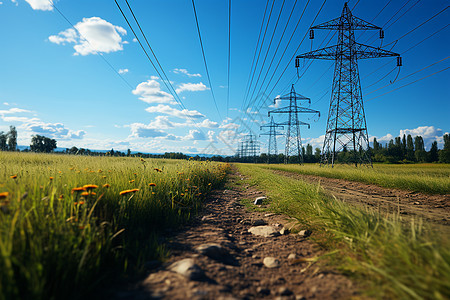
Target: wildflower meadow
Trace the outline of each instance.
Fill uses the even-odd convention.
[[[146,262],[157,259],[162,260],[167,253],[158,242],[158,235],[165,230],[179,226],[190,219],[200,208],[201,202],[210,191],[224,182],[229,166],[225,164],[180,160],[146,159],[135,157],[93,157],[50,154],[14,153],[0,152],[0,264],[0,299],[40,299],[79,298],[91,292],[109,280],[114,280],[116,274],[140,273]]]

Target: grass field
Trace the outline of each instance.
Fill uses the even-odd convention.
[[[252,186],[267,193],[272,210],[297,218],[301,224],[305,224],[314,231],[312,238],[331,254],[324,260],[356,279],[364,288],[368,296],[378,299],[448,299],[450,295],[450,243],[448,237],[440,234],[419,220],[406,223],[401,221],[399,215],[381,215],[375,211],[358,209],[324,195],[319,186],[308,184],[302,181],[273,173],[271,169],[286,169],[294,171],[305,169],[312,173],[318,170],[316,166],[268,166],[245,164],[238,164],[239,171],[250,177],[249,182]],[[387,166],[379,169],[392,173],[399,172],[393,167]],[[334,168],[344,174],[352,174],[351,170]],[[443,173],[437,172],[437,177],[441,177]]]
[[[269,165],[265,164],[260,166],[266,168],[303,174],[350,180],[376,185],[389,188],[396,188],[432,194],[450,194],[450,165],[446,164],[410,164],[398,165],[374,164],[374,168],[358,168],[348,165],[337,165],[333,168],[327,167],[321,167],[317,164],[291,165]]]
[[[83,297],[108,279],[115,278],[113,274],[138,273],[146,261],[163,258],[166,253],[157,242],[158,234],[169,227],[175,227],[185,222],[196,212],[207,193],[224,182],[228,166],[223,164],[188,161],[145,159],[136,158],[92,157],[14,153],[0,152],[0,275],[0,299],[67,299]]]

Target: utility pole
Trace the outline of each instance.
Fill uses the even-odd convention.
[[[267,163],[270,164],[270,159],[271,155],[277,155],[277,136],[283,135],[283,133],[275,131],[278,128],[282,130],[284,129],[284,126],[282,126],[274,122],[273,115],[269,124],[264,125],[260,126],[260,131],[264,128],[269,128],[269,132],[261,133],[260,136],[263,135],[268,135],[269,137],[268,150],[267,155],[268,153]]]
[[[372,166],[369,150],[369,142],[358,69],[358,59],[376,58],[397,56],[397,66],[402,66],[401,58],[399,54],[382,49],[358,43],[355,39],[355,30],[380,30],[380,38],[384,38],[384,33],[381,28],[352,15],[347,3],[345,3],[341,16],[332,20],[310,28],[310,39],[314,38],[314,29],[338,30],[338,44],[302,54],[296,57],[296,67],[299,68],[299,58],[334,60],[335,66],[330,105],[326,131],[322,153],[321,164],[330,164],[334,166],[338,153],[345,149],[352,152],[351,162],[356,166],[363,164]]]
[[[307,123],[303,122],[299,120],[298,113],[310,113],[317,114],[320,118],[320,112],[318,111],[303,107],[297,105],[297,101],[303,101],[311,103],[310,99],[303,96],[295,92],[294,85],[292,85],[290,93],[273,99],[275,104],[277,100],[289,100],[289,106],[273,110],[268,112],[269,118],[270,115],[275,113],[288,114],[288,121],[282,123],[278,123],[278,125],[286,125],[287,127],[285,150],[285,155],[284,162],[286,165],[289,161],[289,157],[294,156],[298,156],[298,163],[302,164],[303,162],[302,145],[300,131],[300,126],[303,125],[311,126]]]

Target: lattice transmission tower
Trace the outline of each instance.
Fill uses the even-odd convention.
[[[288,121],[277,124],[287,126],[285,149],[285,154],[284,163],[286,164],[290,161],[290,157],[297,157],[292,160],[298,163],[303,163],[302,142],[301,143],[300,126],[303,125],[310,127],[310,125],[299,120],[299,113],[307,113],[318,114],[319,118],[321,112],[304,107],[298,106],[296,102],[306,102],[311,103],[310,99],[295,92],[294,85],[292,85],[290,93],[273,99],[275,104],[277,100],[289,100],[289,106],[276,109],[268,112],[269,117],[273,114],[277,113],[284,114],[288,114]]]
[[[243,140],[239,143],[237,151],[237,155],[239,158],[246,159],[253,159],[256,163],[256,158],[259,154],[260,150],[260,146],[258,141],[257,140],[255,135],[251,133],[243,137]]]
[[[322,153],[321,164],[330,164],[334,166],[339,151],[348,151],[352,154],[348,162],[357,165],[366,164],[372,166],[369,150],[369,143],[358,68],[358,59],[376,58],[397,56],[397,65],[401,67],[401,58],[399,54],[382,49],[358,43],[355,39],[355,30],[380,30],[380,38],[384,38],[384,33],[381,28],[352,15],[347,3],[345,3],[341,16],[332,20],[310,28],[310,39],[314,38],[314,29],[338,30],[338,44],[302,54],[296,57],[296,67],[299,68],[299,58],[316,59],[335,60],[335,66],[331,100],[324,143]]]
[[[260,136],[265,135],[269,136],[268,149],[267,156],[268,154],[267,163],[270,163],[271,156],[275,156],[278,154],[277,147],[277,136],[280,136],[284,134],[276,130],[279,129],[283,130],[284,128],[285,127],[274,122],[273,115],[271,118],[271,122],[267,124],[260,126],[260,130],[263,130],[263,128],[269,128],[268,132],[261,133]]]

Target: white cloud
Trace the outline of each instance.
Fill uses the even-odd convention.
[[[282,100],[280,99],[275,99],[275,103],[268,106],[268,107],[273,108],[279,108],[282,102]]]
[[[52,11],[53,9],[53,5],[52,7],[53,0],[24,0],[33,8],[31,9],[35,10]],[[12,1],[15,2],[17,1]]]
[[[123,50],[123,46],[124,42],[121,36],[126,35],[126,30],[120,26],[116,26],[98,17],[92,17],[90,18],[85,18],[74,26],[77,30],[70,28],[61,32],[57,35],[53,35],[48,38],[50,42],[60,45],[64,45],[67,43],[74,43],[75,55],[85,55],[101,53],[108,53]]]
[[[7,106],[11,105],[7,102],[3,102],[3,105]]]
[[[209,130],[207,134],[208,136],[208,140],[211,142],[217,143],[215,142],[217,142],[215,138],[214,139],[215,133],[215,132],[211,130]]]
[[[196,125],[200,126],[198,127],[211,128],[216,128],[218,127],[218,123],[210,120],[208,119],[206,119]]]
[[[186,146],[188,147],[183,147],[183,150],[188,153],[196,153],[198,152],[197,148]]]
[[[371,142],[373,142],[373,138],[377,138],[377,141],[381,143],[387,143],[392,139],[394,139],[394,136],[391,134],[389,133],[384,136],[380,137],[376,137],[370,138]]]
[[[207,140],[207,138],[204,133],[198,130],[194,129],[195,130],[189,130],[189,132],[186,136],[181,139],[186,140],[195,140],[193,141],[202,140]]]
[[[84,130],[73,131],[65,127],[65,125],[61,123],[45,123],[35,119],[29,123],[25,123],[22,125],[20,127],[34,134],[43,135],[50,138],[59,139],[82,139],[86,133]]]
[[[189,70],[184,69],[180,69],[176,68],[172,71],[176,74],[183,74],[188,76],[189,77],[201,77],[201,74],[192,74],[187,71]]]
[[[433,126],[420,126],[414,129],[408,129],[400,130],[400,132],[399,136],[401,136],[402,137],[405,133],[406,137],[409,133],[413,138],[416,136],[422,136],[426,149],[430,149],[432,142],[437,141],[439,146],[442,148],[443,144],[443,137],[444,133],[442,129],[438,128],[436,128]]]
[[[139,99],[147,103],[160,103],[177,104],[174,100],[173,96],[166,92],[161,90],[160,83],[153,78],[145,82],[140,83],[132,93],[136,95],[140,96]]]
[[[129,137],[140,138],[150,138],[161,137],[168,136],[166,135],[168,134],[161,130],[153,128],[148,125],[147,125],[140,123],[134,123],[128,126],[131,128],[131,136]]]
[[[10,114],[23,113],[30,113],[31,111],[19,108],[11,108],[7,110],[0,110],[0,115]]]
[[[185,119],[192,118],[202,118],[206,116],[204,115],[199,112],[195,110],[191,110],[191,111],[186,109],[180,110],[178,110],[167,105],[159,104],[160,105],[154,106],[149,107],[145,110],[150,113],[160,113]]]
[[[119,69],[118,72],[120,74],[125,74],[129,72],[130,71],[126,68],[124,69]]]
[[[399,135],[395,136],[389,133],[384,136],[380,137],[370,137],[370,141],[373,142],[373,138],[376,138],[378,142],[385,144],[389,143],[389,141],[395,139],[395,137],[403,137],[403,135],[411,135],[413,138],[417,136],[421,136],[424,141],[425,148],[428,149],[431,147],[432,142],[437,141],[440,148],[444,147],[443,146],[443,135],[448,132],[444,132],[442,129],[436,128],[433,126],[420,126],[413,129],[403,129],[399,131]]]
[[[201,82],[199,83],[184,83],[180,85],[179,86],[176,90],[177,93],[180,93],[184,91],[201,91],[208,90],[208,88]]]
[[[35,118],[22,117],[14,116],[3,116],[1,117],[4,122],[9,122],[7,123],[16,122],[26,123],[39,121],[39,119]]]
[[[227,129],[235,130],[239,128],[240,126],[239,124],[233,123],[226,123],[228,124],[224,124],[220,125],[220,128]]]
[[[306,148],[306,145],[309,144],[314,148],[312,149],[318,148],[322,149],[325,137],[325,135],[322,135],[316,138],[308,138],[302,139],[303,146]],[[285,139],[285,137],[284,135],[279,137]]]

